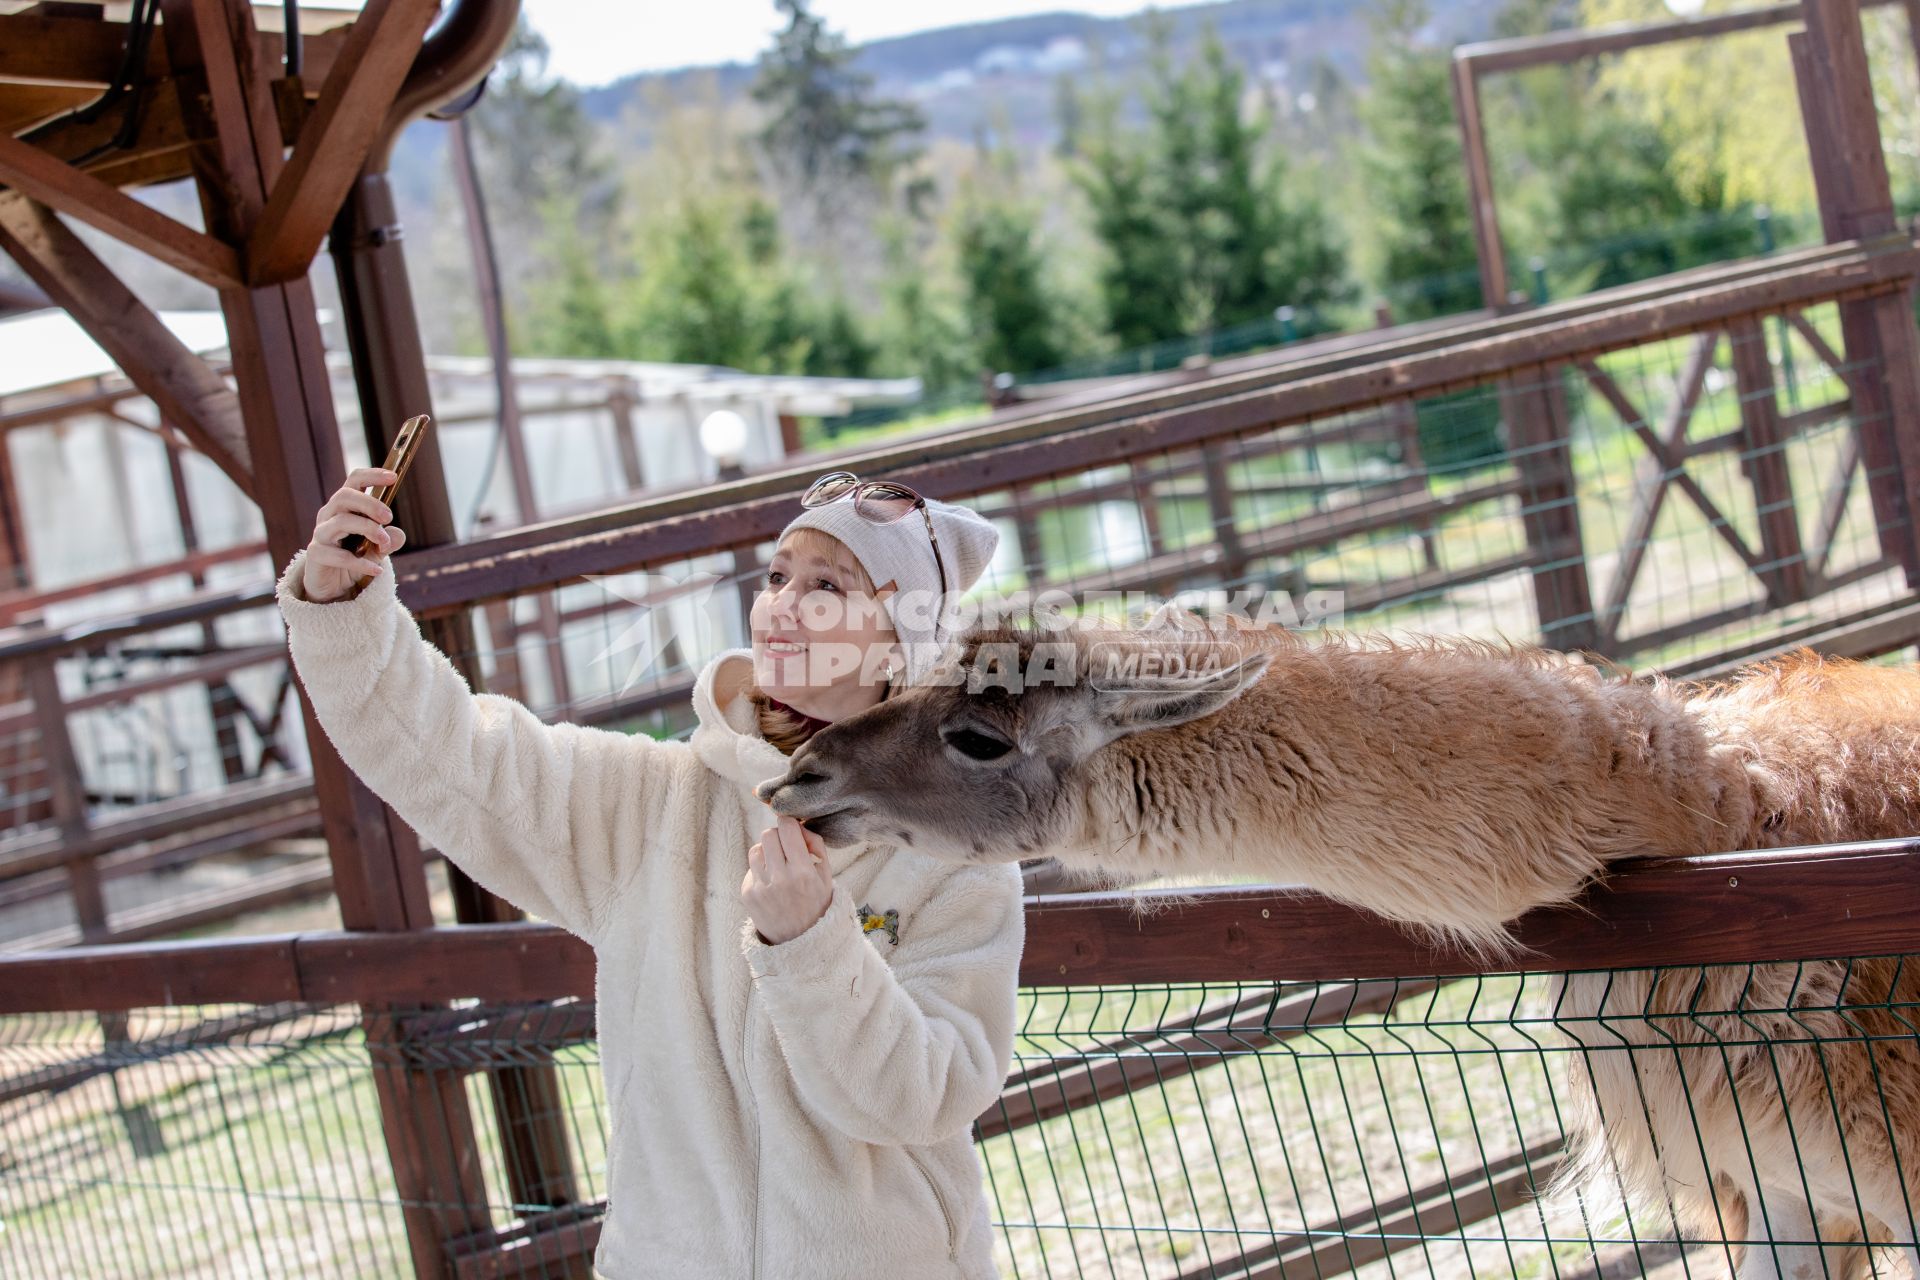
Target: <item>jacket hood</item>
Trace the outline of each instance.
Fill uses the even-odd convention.
[[[750,695],[753,685],[752,650],[743,648],[724,651],[711,660],[696,679],[692,700],[699,723],[689,742],[698,758],[713,772],[751,791],[759,783],[782,776],[788,768],[788,757],[760,735]]]

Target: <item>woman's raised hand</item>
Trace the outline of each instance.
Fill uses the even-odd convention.
[[[354,470],[320,509],[304,561],[304,589],[307,600],[323,603],[342,598],[363,578],[384,571],[380,556],[354,554],[338,545],[350,533],[362,534],[381,555],[390,555],[405,543],[404,531],[391,524],[392,510],[363,489],[398,482],[394,472],[385,468],[369,467]]]
[[[748,851],[748,870],[741,886],[741,897],[755,926],[764,940],[776,945],[800,936],[822,917],[833,899],[833,877],[820,838],[802,827],[794,818],[781,816]]]

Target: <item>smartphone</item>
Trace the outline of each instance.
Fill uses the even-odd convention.
[[[396,474],[395,482],[368,490],[372,496],[390,507],[395,493],[417,454],[431,424],[430,416],[422,414],[409,418],[402,426],[391,447],[383,466]],[[366,537],[357,533],[350,533],[342,538],[339,545],[353,554],[364,555],[374,546]]]

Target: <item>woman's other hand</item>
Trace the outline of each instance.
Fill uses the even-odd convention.
[[[790,817],[781,817],[748,852],[749,869],[741,885],[741,898],[763,940],[776,945],[800,936],[823,916],[833,897],[833,880],[821,840]]]
[[[356,469],[320,509],[303,566],[303,587],[307,599],[320,604],[344,597],[361,579],[383,571],[380,556],[390,555],[404,544],[405,534],[400,528],[391,525],[393,511],[363,489],[395,483],[398,477],[389,469],[369,467]],[[338,544],[349,533],[360,533],[380,555],[359,555],[344,549]]]

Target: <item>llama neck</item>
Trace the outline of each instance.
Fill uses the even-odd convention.
[[[1228,872],[1310,887],[1398,919],[1482,942],[1504,936],[1502,926],[1530,908],[1570,900],[1607,863],[1619,857],[1737,847],[1748,817],[1735,766],[1715,757],[1707,739],[1679,701],[1657,688],[1605,681],[1589,668],[1567,667],[1543,656],[1505,654],[1481,645],[1361,649],[1335,645],[1281,651],[1260,683],[1215,715],[1186,726],[1122,738],[1095,757],[1073,863],[1129,876]]]

